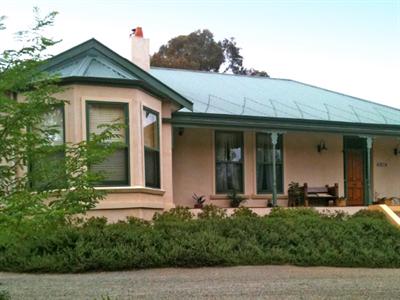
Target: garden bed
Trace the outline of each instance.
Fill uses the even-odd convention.
[[[92,219],[85,224],[75,225],[51,222],[37,226],[22,224],[15,228],[9,227],[2,228],[0,234],[0,270],[19,272],[79,272],[164,267],[186,267],[285,264],[309,266],[372,267],[400,267],[400,231],[386,220],[381,212],[361,211],[351,216],[343,213],[319,214],[316,210],[303,208],[291,209],[273,209],[269,215],[261,217],[244,208],[238,210],[229,218],[222,210],[212,207],[203,210],[198,219],[193,219],[189,209],[178,208],[157,217],[152,223],[132,218],[127,222],[109,224],[103,219]]]

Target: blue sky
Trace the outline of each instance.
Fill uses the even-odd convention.
[[[38,6],[43,13],[55,10],[60,13],[51,32],[54,37],[64,39],[54,50],[54,54],[94,37],[123,56],[129,57],[130,50],[129,39],[130,29],[139,26],[143,27],[145,36],[150,39],[152,53],[172,37],[199,29],[209,28],[215,35],[216,39],[234,36],[241,47],[245,66],[265,70],[273,77],[294,79],[333,90],[400,108],[400,0],[382,1],[243,1],[204,0],[200,1],[153,1],[57,0],[1,0],[0,15],[7,15],[8,30],[0,33],[0,50],[13,46],[12,33],[31,24],[33,6]]]

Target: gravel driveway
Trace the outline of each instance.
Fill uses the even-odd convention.
[[[183,269],[156,269],[120,272],[111,272],[80,274],[50,275],[46,274],[40,275],[26,274],[0,273],[0,289],[8,289],[13,299],[333,299],[400,299],[400,269],[366,269],[344,268],[311,267],[277,266],[245,266],[240,267]]]

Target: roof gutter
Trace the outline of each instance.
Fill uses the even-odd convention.
[[[169,122],[175,127],[198,127],[222,129],[260,130],[259,131],[271,130],[313,132],[328,132],[355,135],[353,134],[362,135],[400,136],[400,125],[375,124],[316,120],[310,120],[290,118],[257,117],[251,116],[243,116],[223,114],[195,113],[187,112],[177,112],[173,114],[171,119],[164,119],[164,121]]]

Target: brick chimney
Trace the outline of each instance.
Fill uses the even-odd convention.
[[[132,32],[130,36],[131,42],[131,58],[132,62],[141,68],[146,71],[150,71],[150,64],[149,43],[149,39],[145,39],[143,36],[143,31],[141,27],[136,27],[136,28],[132,30]]]

